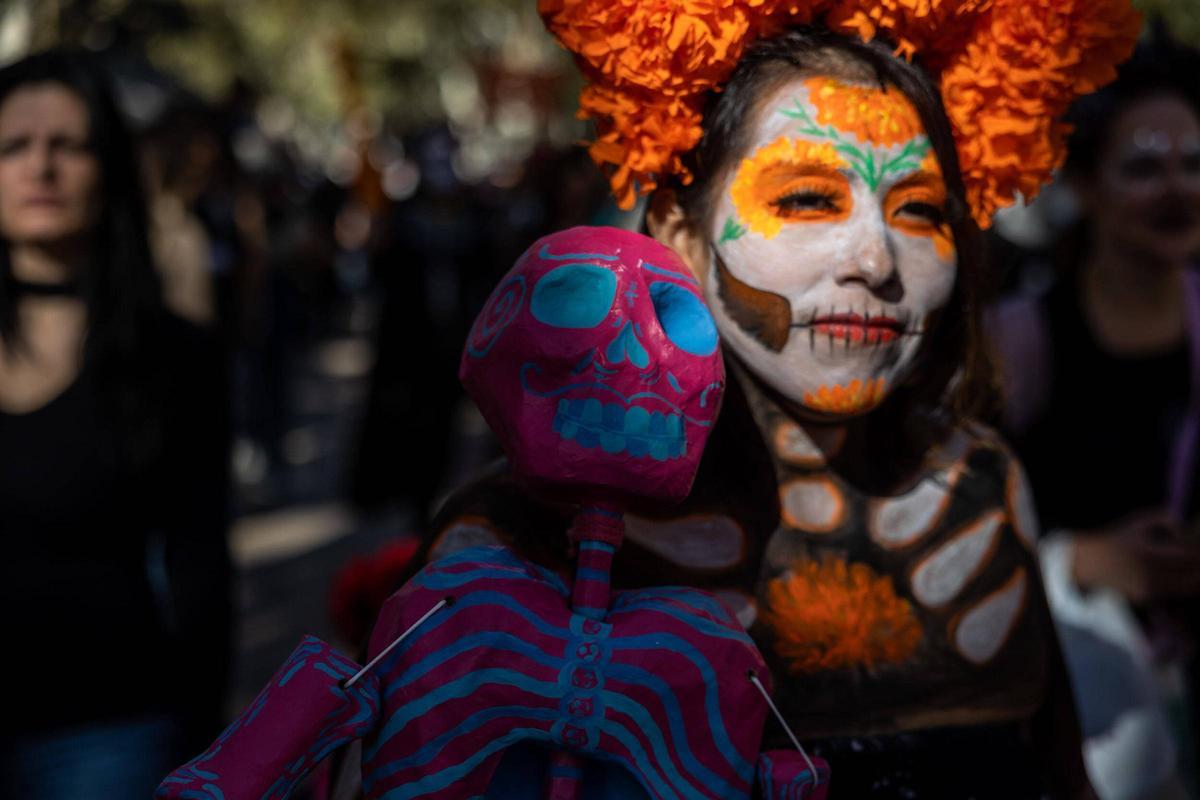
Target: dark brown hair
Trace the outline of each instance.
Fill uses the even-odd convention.
[[[772,90],[801,71],[872,77],[882,86],[893,85],[911,100],[923,123],[944,177],[948,198],[946,212],[957,250],[957,275],[951,297],[922,347],[913,381],[898,390],[892,400],[877,412],[883,425],[920,418],[944,426],[981,412],[992,394],[992,370],[985,351],[981,326],[982,298],[986,282],[982,237],[970,214],[952,132],[938,89],[923,68],[895,57],[888,45],[880,41],[865,43],[811,27],[801,27],[750,45],[722,91],[711,94],[705,111],[703,139],[689,156],[695,180],[689,185],[675,187],[679,201],[694,230],[706,234],[721,179],[745,153],[760,102]]]

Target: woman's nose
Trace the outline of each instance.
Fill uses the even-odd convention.
[[[869,230],[859,231],[835,269],[835,280],[840,285],[859,283],[877,293],[897,279],[895,257],[884,226],[881,219],[877,224],[871,225]]]
[[[36,142],[27,150],[25,167],[28,175],[36,180],[46,180],[53,177],[55,170],[55,154],[52,147],[48,143]]]

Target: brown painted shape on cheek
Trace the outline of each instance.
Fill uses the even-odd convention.
[[[718,282],[718,292],[732,320],[744,331],[773,352],[781,352],[788,340],[792,322],[792,313],[788,299],[774,293],[756,288],[742,282],[730,273],[720,256],[714,252]]]

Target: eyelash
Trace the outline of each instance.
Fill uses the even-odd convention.
[[[912,199],[900,204],[893,216],[899,216],[903,214],[918,217],[933,226],[939,226],[945,223],[945,212],[939,204],[925,200]]]
[[[813,189],[800,189],[785,193],[769,204],[782,213],[814,211],[821,212],[837,212],[841,210],[839,203],[840,195],[827,190]]]

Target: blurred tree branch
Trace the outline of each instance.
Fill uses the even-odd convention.
[[[1134,5],[1145,13],[1149,17],[1155,15],[1161,16],[1167,24],[1168,28],[1175,37],[1193,46],[1200,46],[1200,4],[1194,0],[1134,0]]]
[[[334,122],[345,112],[338,57],[356,61],[365,106],[407,127],[443,117],[444,76],[476,61],[499,59],[562,71],[567,60],[542,30],[533,0],[185,0],[0,0],[0,8],[7,17],[23,7],[30,31],[27,50],[64,42],[96,49],[118,47],[145,55],[203,96],[219,98],[239,79],[261,94],[285,97],[301,116],[320,122]]]

